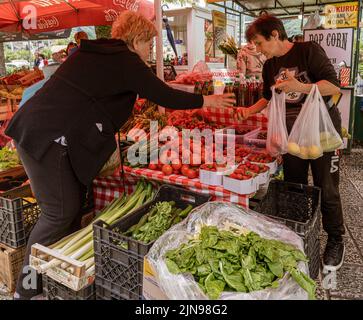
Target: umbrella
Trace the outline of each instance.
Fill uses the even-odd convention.
[[[87,26],[91,25],[95,26],[112,24],[121,12],[125,10],[137,11],[150,19],[154,17],[154,11],[153,0],[0,0],[0,32],[21,32],[25,31],[32,34],[47,32],[79,26]]]
[[[175,44],[174,36],[173,36],[171,28],[169,24],[169,22],[166,16],[165,17],[163,13],[163,19],[162,19],[164,23],[165,28],[167,33],[167,37],[172,48],[174,52],[176,57],[178,57],[177,50]],[[163,5],[162,7],[162,11],[164,7],[167,7],[168,9],[170,8],[166,5]]]

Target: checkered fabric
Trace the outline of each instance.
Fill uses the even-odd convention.
[[[239,124],[241,125],[245,125],[261,127],[266,130],[267,128],[268,119],[262,114],[256,114],[251,116],[247,119],[241,121],[237,123],[233,116],[233,109],[227,108],[222,109],[220,108],[209,107],[205,109],[204,116],[210,121],[220,124],[228,126]]]
[[[106,177],[97,177],[93,182],[93,187],[94,201],[95,211],[97,212],[101,210],[109,203],[115,198],[117,198],[123,195],[123,193],[130,194],[134,192],[136,188],[137,183],[141,177],[130,176],[129,174],[125,175],[125,188],[120,177],[118,174]]]

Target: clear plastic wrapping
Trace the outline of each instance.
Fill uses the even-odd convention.
[[[231,226],[255,232],[264,238],[278,240],[292,245],[299,249],[303,252],[303,241],[298,235],[287,227],[263,215],[250,210],[246,210],[231,204],[222,202],[209,202],[194,209],[187,219],[170,229],[156,241],[148,253],[147,258],[149,262],[157,274],[159,286],[169,299],[193,300],[198,299],[204,300],[209,298],[203,292],[198,285],[191,274],[174,274],[170,273],[166,265],[164,257],[167,251],[178,248],[181,244],[186,242],[198,234],[203,225],[209,225],[216,226],[221,229]],[[221,300],[257,300],[308,299],[308,294],[286,273],[283,278],[279,280],[279,284],[278,288],[270,288],[258,291],[248,293],[236,292],[223,292],[220,297]],[[298,267],[299,270],[308,274],[308,268],[307,264],[303,262],[299,262]]]

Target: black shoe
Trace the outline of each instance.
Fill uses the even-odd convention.
[[[336,271],[340,269],[344,261],[345,249],[344,241],[340,239],[328,238],[327,244],[325,250],[323,257],[323,261],[324,271]]]

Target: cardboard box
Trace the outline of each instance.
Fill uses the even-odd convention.
[[[146,300],[169,300],[162,290],[161,289],[158,284],[159,283],[157,275],[153,268],[146,257],[144,259],[143,281],[143,295]]]
[[[231,178],[227,176],[223,176],[223,185],[224,189],[228,190],[235,193],[242,194],[250,194],[256,192],[258,188],[258,184],[257,177],[255,178],[251,178],[247,180],[239,180]]]

